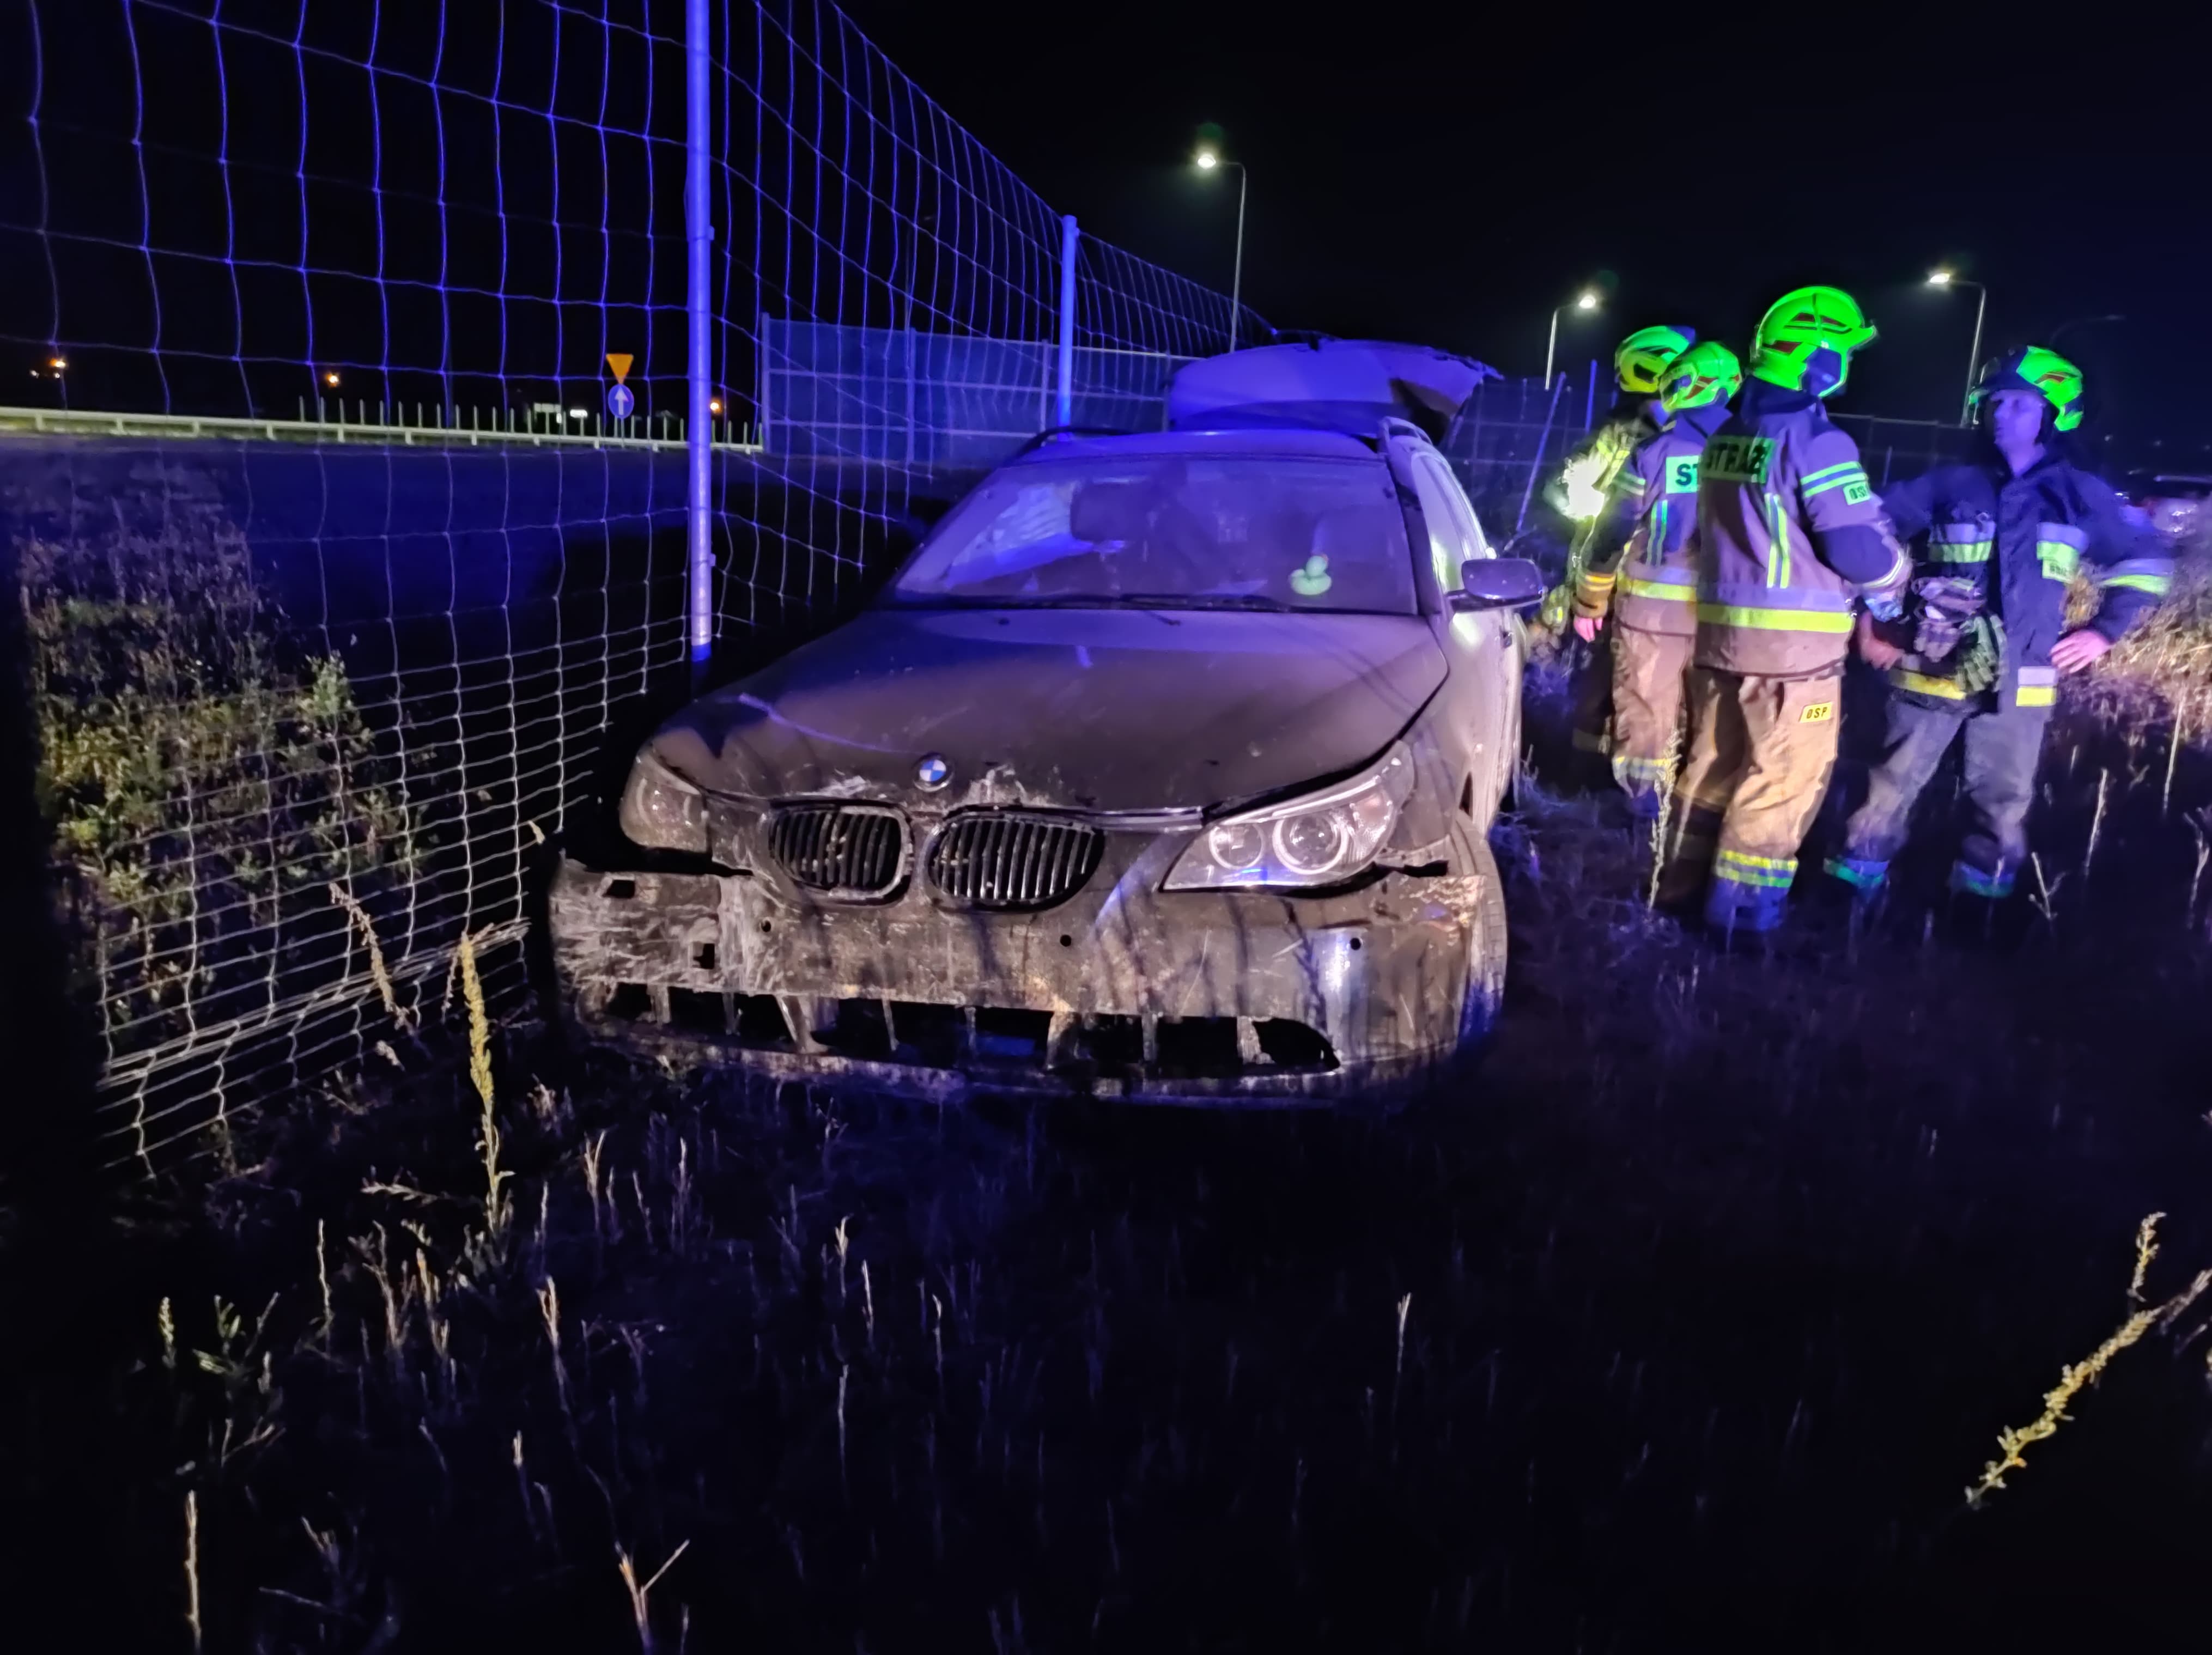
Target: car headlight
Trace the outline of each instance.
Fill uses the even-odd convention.
[[[648,747],[640,751],[622,797],[617,820],[623,834],[640,847],[703,854],[709,849],[704,797],[700,789],[662,765]]]
[[[1165,882],[1165,889],[1326,887],[1339,884],[1365,869],[1388,841],[1412,779],[1412,766],[1403,745],[1395,745],[1382,759],[1358,775],[1316,793],[1223,818],[1202,828],[1178,859]]]

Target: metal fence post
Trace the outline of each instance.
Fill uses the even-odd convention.
[[[1566,381],[1563,376],[1553,382],[1544,423],[1534,454],[1532,458],[1516,522],[1516,536],[1522,531],[1537,476],[1541,467],[1551,425],[1556,414],[1560,393],[1565,388]]]
[[[1062,246],[1056,424],[1063,429],[1073,426],[1073,361],[1075,335],[1076,264],[1079,239],[1077,219],[1070,214],[1061,219]]]
[[[688,246],[688,547],[687,631],[693,687],[699,687],[706,676],[713,642],[711,519],[711,421],[710,269],[708,16],[708,0],[686,0],[687,100],[686,229]]]

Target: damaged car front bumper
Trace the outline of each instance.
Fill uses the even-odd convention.
[[[993,912],[951,900],[920,868],[902,866],[899,887],[882,900],[829,900],[801,889],[768,857],[689,871],[607,870],[563,861],[550,888],[550,937],[566,1015],[589,1039],[686,1062],[728,1062],[789,1077],[840,1077],[935,1098],[978,1089],[1247,1107],[1329,1101],[1402,1089],[1455,1055],[1479,929],[1483,872],[1380,871],[1356,888],[1324,894],[1160,889],[1188,833],[1103,832],[1096,870],[1064,900],[1034,912]]]

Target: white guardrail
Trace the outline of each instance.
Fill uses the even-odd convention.
[[[683,452],[686,446],[680,421],[672,422],[677,434],[657,437],[609,429],[593,415],[580,431],[537,429],[496,422],[409,424],[325,420],[248,418],[0,407],[0,431],[60,434],[235,439],[404,446],[480,446],[489,444]],[[748,426],[728,421],[726,440],[718,433],[712,448],[735,454],[758,455],[765,451]],[[645,421],[633,417],[624,427],[643,427]]]

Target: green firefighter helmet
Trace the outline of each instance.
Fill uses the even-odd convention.
[[[1657,394],[1660,375],[1666,365],[1696,341],[1695,330],[1661,325],[1638,330],[1621,341],[1614,354],[1617,383],[1623,392],[1649,396]]]
[[[1790,292],[1769,308],[1753,335],[1751,375],[1785,389],[1806,391],[1824,397],[1844,385],[1851,354],[1875,338],[1876,331],[1851,295],[1832,287],[1810,286]]]
[[[2042,397],[2052,411],[2052,428],[2068,433],[2079,426],[2082,418],[2083,374],[2077,365],[2046,348],[2029,346],[2009,352],[1984,363],[1971,396],[1977,405],[2006,390],[2026,390]]]
[[[1662,405],[1669,414],[1729,400],[1740,388],[1744,374],[1737,355],[1719,342],[1708,340],[1692,345],[1672,361],[1662,373],[1659,389]]]

